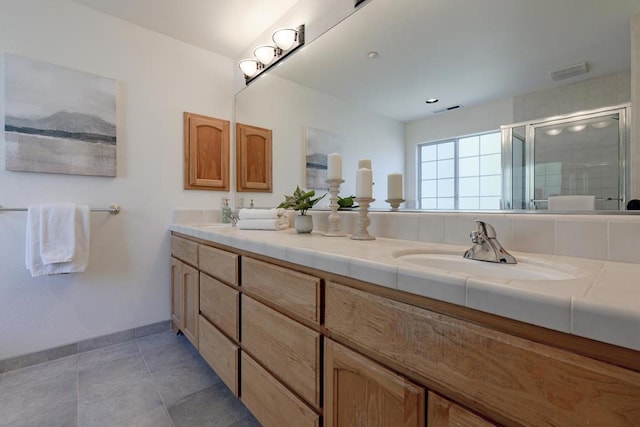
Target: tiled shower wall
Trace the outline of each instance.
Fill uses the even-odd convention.
[[[513,105],[514,123],[532,120],[570,113],[631,102],[631,71],[623,71],[581,81],[572,84],[564,85],[554,89],[524,94],[513,98]]]

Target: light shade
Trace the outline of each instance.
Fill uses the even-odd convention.
[[[239,62],[239,67],[245,75],[245,76],[250,77],[254,76],[257,73],[258,69],[258,61],[257,61],[253,59],[246,59]]]
[[[256,57],[262,64],[267,65],[272,62],[276,55],[276,47],[272,46],[265,45],[257,47],[254,51],[254,54]]]
[[[297,31],[293,29],[284,28],[282,29],[276,30],[273,34],[272,38],[275,44],[281,49],[285,51],[290,49],[296,41]]]

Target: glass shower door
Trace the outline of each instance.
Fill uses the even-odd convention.
[[[624,137],[625,129],[623,112],[620,109],[533,124],[529,128],[530,137],[532,142],[529,147],[529,194],[532,209],[548,209],[547,199],[551,196],[589,195],[595,197],[597,210],[619,210],[623,207],[625,178],[624,169],[625,150]]]

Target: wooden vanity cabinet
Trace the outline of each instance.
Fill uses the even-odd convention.
[[[425,423],[425,389],[379,364],[331,340],[325,340],[325,400],[324,405],[325,427],[377,426],[384,427],[423,427]]]
[[[215,247],[203,241],[173,235],[172,240],[172,322],[198,347],[204,358],[263,425],[268,426],[352,426],[490,427],[496,425],[517,426],[640,426],[640,371],[633,362],[633,350],[600,360],[591,355],[613,350],[612,346],[546,330],[443,303],[280,261]]]
[[[181,331],[197,349],[198,347],[199,283],[199,277],[198,270],[177,259],[172,257],[171,262],[171,278],[172,298],[171,302],[172,312],[172,327],[175,332]]]
[[[497,425],[473,413],[451,401],[431,391],[428,392],[427,427],[456,427],[460,426],[471,427],[496,427]]]
[[[241,345],[244,351],[242,358],[241,399],[264,426],[319,426],[321,407],[321,356],[322,336],[320,332],[320,303],[321,281],[318,277],[274,265],[245,256],[242,263],[241,332]]]

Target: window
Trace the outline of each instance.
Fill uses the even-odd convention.
[[[419,181],[420,209],[458,209],[462,210],[499,209],[502,191],[501,144],[501,132],[488,133],[422,144],[418,146],[419,156]]]

